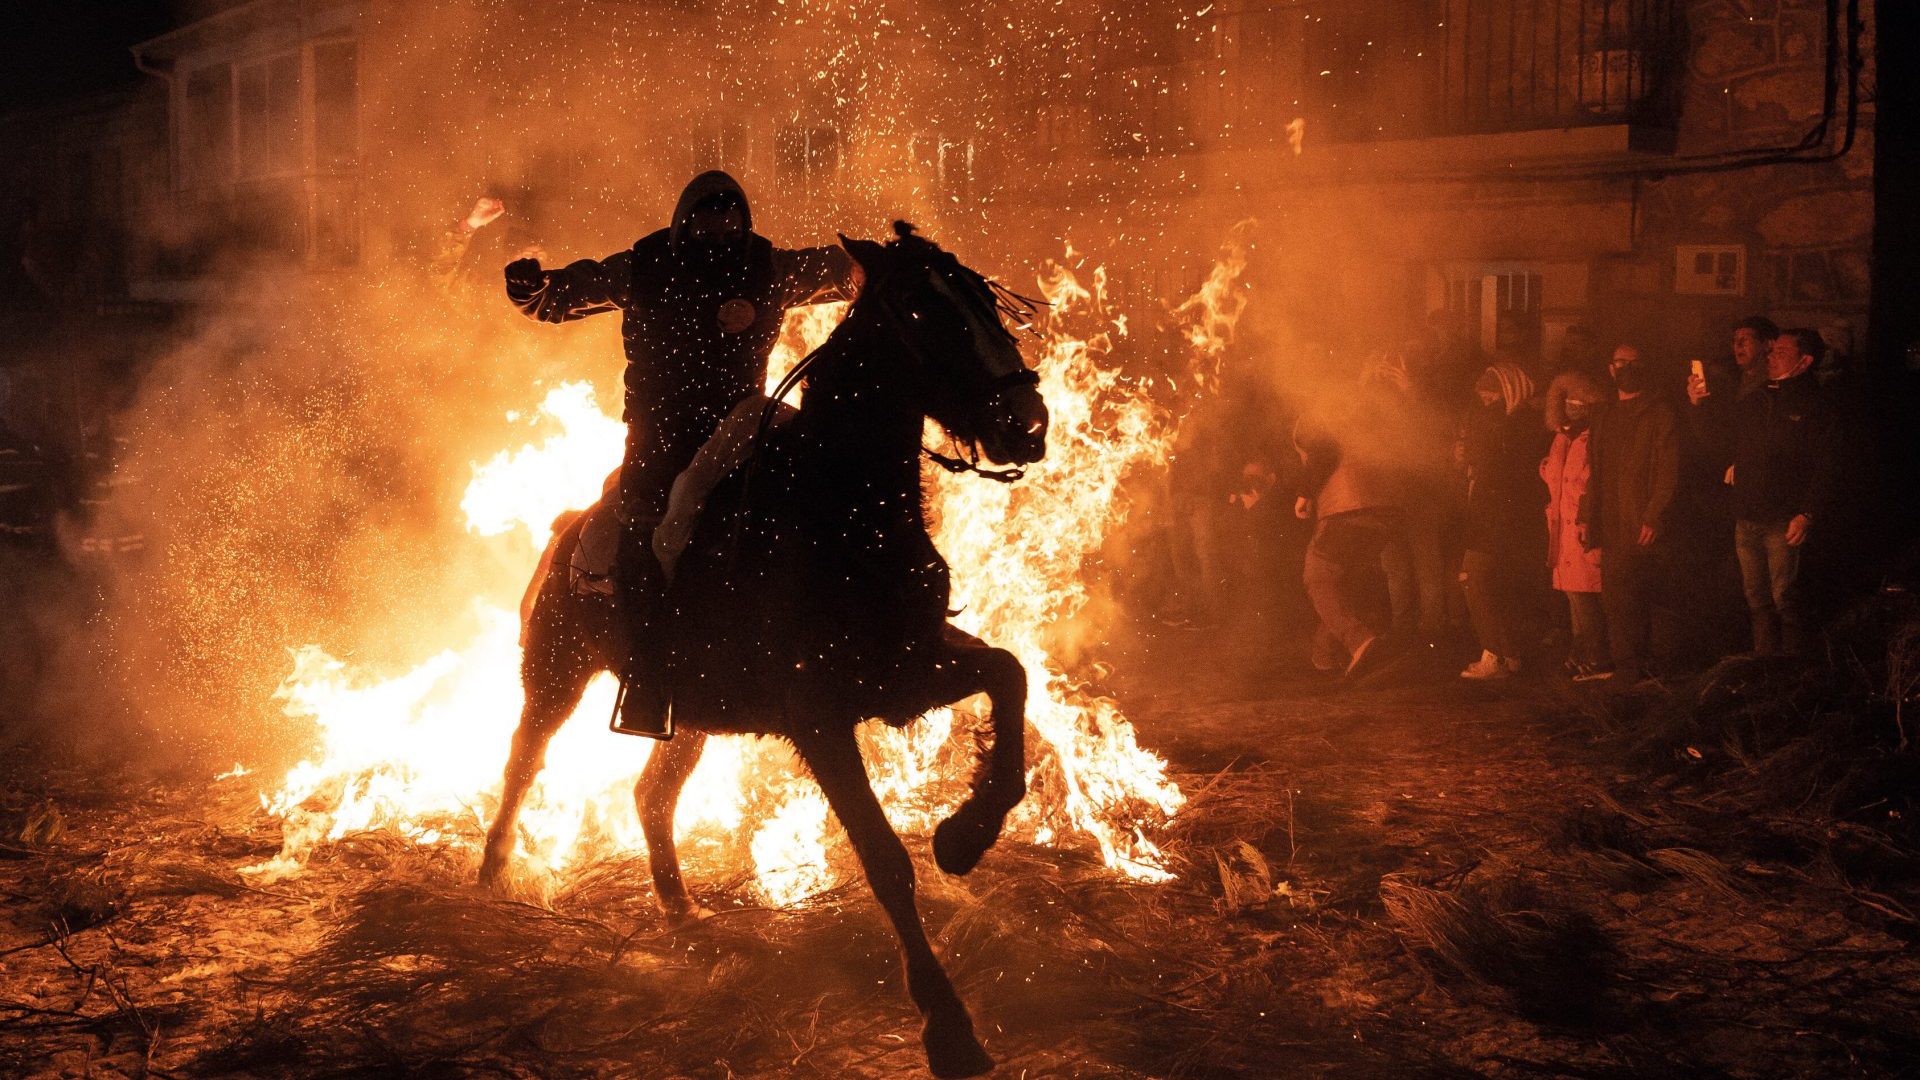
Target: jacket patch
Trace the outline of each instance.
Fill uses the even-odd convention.
[[[756,308],[752,302],[743,298],[736,298],[727,301],[720,305],[717,315],[718,324],[723,333],[732,334],[742,332],[751,326],[757,316]]]

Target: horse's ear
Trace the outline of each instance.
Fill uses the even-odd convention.
[[[885,250],[882,245],[871,241],[850,238],[842,234],[838,235],[840,244],[869,277],[876,276],[884,264]]]

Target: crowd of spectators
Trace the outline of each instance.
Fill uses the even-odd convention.
[[[1165,563],[1172,583],[1156,598],[1163,620],[1201,626],[1250,603],[1285,631],[1280,641],[1306,640],[1313,667],[1353,678],[1407,651],[1459,655],[1464,680],[1504,680],[1535,664],[1562,665],[1568,679],[1633,684],[1733,652],[1772,658],[1803,656],[1816,646],[1832,578],[1803,572],[1809,561],[1843,561],[1849,511],[1860,503],[1847,463],[1856,414],[1845,362],[1819,333],[1753,316],[1732,327],[1728,358],[1689,360],[1684,386],[1628,342],[1602,353],[1582,327],[1571,328],[1558,363],[1548,366],[1501,354],[1474,361],[1438,336],[1372,355],[1351,376],[1301,395],[1278,394],[1185,432],[1170,472]]]

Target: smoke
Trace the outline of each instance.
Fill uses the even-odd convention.
[[[681,185],[700,167],[729,167],[748,185],[759,230],[793,246],[882,231],[892,217],[910,218],[978,266],[989,207],[957,198],[977,165],[972,134],[988,125],[926,27],[955,21],[931,5],[916,27],[894,26],[880,10],[795,2],[771,37],[766,20],[720,10],[721,36],[690,33],[697,19],[668,5],[566,2],[534,6],[475,1],[436,5],[371,5],[357,39],[358,265],[338,273],[300,272],[262,250],[334,219],[305,219],[305,192],[267,192],[237,214],[181,199],[174,212],[140,224],[146,240],[222,284],[148,366],[114,427],[128,449],[106,503],[69,532],[144,531],[148,551],[97,583],[105,611],[95,620],[38,608],[88,642],[39,680],[44,713],[132,714],[135,728],[180,755],[274,763],[302,750],[306,733],[283,717],[273,695],[307,642],[373,670],[406,665],[473,634],[475,597],[511,610],[525,574],[513,541],[470,534],[459,505],[474,464],[539,435],[536,405],[561,380],[587,380],[608,409],[620,395],[618,315],[559,328],[528,323],[500,295],[499,266],[526,252],[553,264],[610,254],[664,223]],[[449,233],[479,196],[502,198],[508,213],[475,234],[462,260],[448,264]]]
[[[188,208],[147,225],[148,240],[210,261],[223,285],[147,370],[118,424],[132,451],[100,520],[147,531],[147,559],[102,584],[107,615],[87,630],[107,658],[108,683],[93,659],[48,682],[49,694],[116,695],[179,750],[270,762],[300,748],[271,694],[291,668],[290,648],[312,642],[365,667],[399,666],[471,635],[474,596],[511,608],[521,584],[512,545],[468,533],[458,506],[473,465],[538,434],[528,419],[552,385],[585,379],[609,406],[621,391],[617,315],[557,328],[526,322],[501,297],[499,266],[530,251],[550,265],[608,255],[664,224],[679,188],[699,168],[727,167],[749,190],[757,230],[790,247],[883,232],[889,219],[906,218],[980,269],[1020,287],[1072,237],[1086,266],[1110,263],[1131,330],[1114,359],[1160,385],[1170,416],[1236,412],[1223,426],[1255,453],[1284,460],[1291,412],[1344,394],[1385,328],[1403,326],[1404,283],[1343,273],[1348,263],[1393,241],[1375,233],[1372,195],[1327,192],[1282,206],[1258,183],[1196,176],[1179,202],[1138,197],[1153,159],[1105,158],[1085,173],[1028,175],[1017,168],[1024,140],[1045,140],[1053,122],[1094,108],[1079,74],[1099,59],[1075,50],[1066,28],[1091,26],[1098,16],[1073,4],[1036,5],[997,23],[944,4],[787,1],[773,20],[757,4],[720,3],[707,15],[658,4],[564,0],[538,5],[469,0],[453,4],[370,4],[357,39],[359,168],[351,203],[360,243],[352,270],[295,272],[257,254],[275,214],[304,215],[305,196],[255,208],[243,223]],[[1235,223],[1257,211],[1261,222],[1228,241],[1246,265],[1230,290],[1248,316],[1208,379],[1189,380],[1187,318],[1165,301],[1193,294]],[[449,232],[479,196],[502,198],[508,213],[479,231],[459,263],[440,262]]]

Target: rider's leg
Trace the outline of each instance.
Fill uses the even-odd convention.
[[[624,525],[617,568],[617,602],[628,640],[628,662],[623,676],[624,688],[613,727],[620,732],[658,738],[671,737],[666,648],[662,633],[665,599],[665,578],[651,550],[650,539],[658,519],[652,515],[633,518]]]

